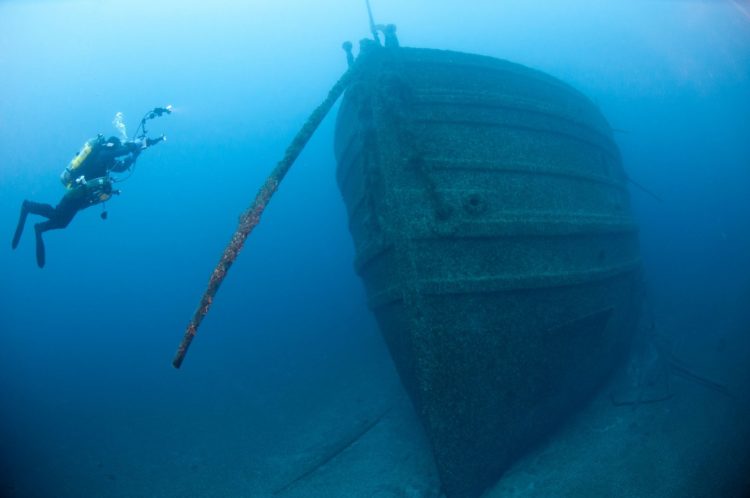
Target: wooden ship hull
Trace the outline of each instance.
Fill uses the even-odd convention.
[[[337,117],[335,144],[337,180],[345,202],[356,253],[355,267],[364,282],[368,299],[401,378],[429,437],[445,494],[450,497],[477,497],[501,475],[524,451],[547,436],[590,398],[626,356],[639,313],[640,261],[636,229],[630,210],[626,179],[610,127],[596,107],[580,93],[553,77],[514,63],[483,56],[427,49],[379,48],[363,55],[362,74],[346,93]]]

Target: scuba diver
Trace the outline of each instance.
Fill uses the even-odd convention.
[[[101,134],[87,141],[79,152],[61,174],[60,178],[67,191],[56,206],[27,200],[23,201],[17,226],[12,242],[12,248],[16,249],[24,229],[27,216],[33,214],[45,217],[46,221],[35,224],[36,248],[36,259],[39,267],[43,268],[45,264],[45,247],[41,234],[49,230],[66,228],[80,210],[98,204],[102,204],[120,192],[112,187],[115,182],[125,180],[112,177],[111,173],[120,173],[130,170],[132,174],[137,158],[144,150],[166,139],[164,135],[154,138],[146,137],[146,121],[172,112],[171,106],[155,108],[144,115],[136,132],[136,138],[127,140],[121,113],[117,114],[114,122],[125,140],[113,136],[107,139]],[[107,213],[104,209],[101,214],[102,219],[107,219]]]

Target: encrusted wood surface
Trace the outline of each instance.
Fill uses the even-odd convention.
[[[638,315],[640,255],[620,156],[607,122],[593,104],[573,88],[541,72],[494,58],[444,51],[400,48],[375,50],[363,66],[363,77],[350,87],[340,108],[336,131],[337,179],[347,207],[356,253],[355,265],[403,382],[416,407],[431,442],[445,492],[451,497],[477,497],[526,449],[548,435],[590,397],[625,356]]]

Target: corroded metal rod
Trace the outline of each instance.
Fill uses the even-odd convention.
[[[230,268],[239,254],[247,237],[259,222],[261,216],[272,196],[302,150],[320,124],[351,81],[357,65],[356,63],[347,70],[330,90],[327,97],[313,112],[287,148],[284,157],[278,163],[256,195],[255,199],[245,212],[241,215],[238,227],[224,251],[210,278],[206,289],[190,321],[172,362],[174,368],[179,368],[200,325],[209,310],[215,295]]]

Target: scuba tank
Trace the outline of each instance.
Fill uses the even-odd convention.
[[[103,135],[99,135],[85,142],[81,149],[71,161],[61,174],[60,179],[64,186],[68,189],[72,189],[75,185],[76,174],[78,170],[80,170],[95,149],[103,140]]]
[[[108,216],[105,204],[113,195],[119,195],[120,191],[112,188],[112,181],[108,178],[104,177],[102,178],[98,178],[90,182],[87,182],[85,187],[87,191],[89,205],[102,204],[102,211],[100,214],[101,220],[106,220]]]
[[[72,186],[71,191],[66,194],[66,197],[82,200],[85,199],[85,203],[90,206],[106,202],[114,195],[119,194],[121,191],[113,189],[113,183],[111,179],[107,177],[101,177],[90,180],[86,180],[83,175],[72,181]]]
[[[113,189],[111,180],[107,178],[97,178],[97,179],[87,182],[87,187],[89,191],[89,203],[93,205],[105,202],[111,198],[115,194],[119,194],[119,191]]]

